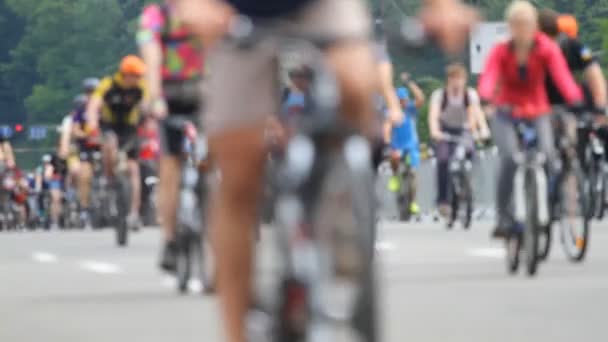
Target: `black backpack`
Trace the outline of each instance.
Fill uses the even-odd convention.
[[[447,108],[448,104],[448,96],[446,88],[442,89],[443,93],[441,105],[441,110],[442,112]],[[466,88],[464,93],[464,97],[463,101],[465,108],[468,108],[470,104],[469,94],[469,90],[470,89]]]

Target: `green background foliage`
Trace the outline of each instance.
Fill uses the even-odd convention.
[[[133,32],[138,15],[145,4],[153,1],[139,0],[0,0],[0,84],[0,124],[16,122],[56,124],[70,108],[72,98],[78,93],[81,80],[86,77],[95,76],[99,77],[112,72],[122,56],[135,51]],[[541,7],[551,7],[562,12],[574,13],[580,21],[582,39],[595,51],[608,50],[608,0],[536,0],[536,4]],[[406,70],[421,82],[428,97],[433,87],[439,86],[445,60],[437,50],[430,50],[414,56],[394,47],[391,51],[397,71]],[[414,15],[422,0],[368,0],[376,12],[382,12],[388,25],[397,25],[402,15]],[[468,2],[479,7],[488,20],[500,20],[508,1],[502,0],[469,0]],[[424,116],[420,121],[422,138],[426,136]]]

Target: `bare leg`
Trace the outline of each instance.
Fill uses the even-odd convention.
[[[170,155],[163,155],[160,160],[160,172],[159,193],[162,194],[159,198],[163,229],[164,240],[167,242],[174,240],[176,227],[177,210],[180,180],[180,172],[181,162],[178,157]]]
[[[263,127],[250,127],[214,135],[210,141],[211,152],[214,157],[214,161],[222,173],[222,180],[212,202],[211,215],[211,232],[217,264],[217,286],[225,324],[225,330],[228,334],[228,340],[232,342],[245,342],[244,320],[250,303],[254,235],[252,230],[258,222],[257,202],[261,189],[264,159]]]

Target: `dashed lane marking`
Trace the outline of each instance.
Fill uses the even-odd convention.
[[[121,268],[117,265],[108,263],[89,260],[87,261],[83,261],[78,264],[83,269],[92,272],[102,274],[117,274],[122,272]]]
[[[56,255],[46,252],[39,252],[41,251],[32,253],[32,258],[36,261],[42,263],[56,263],[58,259]]]

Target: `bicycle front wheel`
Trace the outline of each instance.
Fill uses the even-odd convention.
[[[561,187],[562,209],[562,216],[560,221],[561,233],[561,238],[564,250],[570,260],[578,263],[584,259],[588,245],[590,230],[590,215],[587,214],[590,211],[588,202],[589,198],[588,193],[590,189],[581,172],[573,170],[565,174]]]
[[[539,249],[539,234],[540,228],[538,220],[538,191],[542,191],[538,187],[538,185],[534,171],[528,171],[525,176],[526,212],[526,221],[523,234],[523,243],[526,259],[526,271],[529,276],[533,276],[537,273]]]

